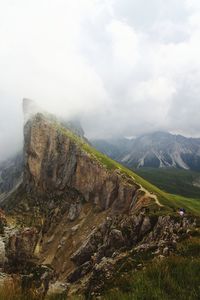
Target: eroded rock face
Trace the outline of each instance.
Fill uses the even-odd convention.
[[[25,126],[25,144],[24,148],[25,156],[25,161],[24,184],[28,193],[35,193],[51,197],[54,195],[63,195],[69,187],[76,190],[83,195],[85,201],[94,203],[98,207],[103,210],[107,209],[111,207],[116,210],[124,211],[128,211],[138,187],[134,182],[131,183],[124,179],[116,172],[110,172],[97,161],[84,151],[70,138],[65,133],[63,129],[59,129],[57,125],[50,121],[41,114],[37,114],[34,118],[27,122]]]
[[[99,295],[103,289],[104,284],[109,281],[111,283],[119,267],[118,265],[120,261],[124,261],[120,265],[126,264],[131,258],[131,270],[138,267],[134,265],[138,255],[145,253],[151,257],[168,256],[176,250],[176,245],[181,239],[190,237],[190,232],[189,228],[195,228],[195,223],[194,219],[180,218],[178,219],[170,216],[150,217],[142,213],[137,216],[132,216],[108,218],[106,222],[102,224],[95,230],[91,234],[88,239],[77,251],[71,258],[77,267],[68,277],[68,281],[71,283],[76,281],[81,284],[81,279],[84,278],[82,288],[86,295]],[[84,277],[88,272],[90,272],[89,276]]]
[[[74,221],[79,215],[81,210],[81,203],[79,201],[75,201],[77,202],[71,204],[69,209],[68,218],[70,221]]]
[[[75,272],[72,280],[89,272],[91,263],[87,263],[97,252],[100,260],[103,256],[105,251],[112,252],[114,248],[120,249],[126,242],[120,228],[113,228],[109,232],[106,247],[104,243],[103,231],[107,232],[106,226],[109,226],[109,214],[115,214],[129,213],[139,186],[131,179],[117,171],[110,171],[99,162],[94,156],[83,149],[58,121],[41,113],[37,113],[26,122],[24,130],[24,170],[23,183],[19,192],[13,200],[11,208],[21,217],[21,221],[29,220],[31,224],[37,224],[37,232],[34,228],[24,229],[11,236],[6,249],[8,260],[8,267],[14,266],[16,272],[18,264],[23,267],[19,271],[23,273],[24,264],[33,260],[36,253],[40,264],[49,265],[55,270],[60,277],[68,275],[71,270],[75,268],[69,257],[73,256],[78,258],[76,264],[82,267]],[[93,229],[103,222],[101,230],[92,235]],[[80,255],[76,256],[81,244],[85,251],[80,250]],[[28,103],[24,108],[25,112],[30,108]],[[102,246],[101,250],[97,251],[97,244]],[[35,110],[32,104],[31,112]]]
[[[113,253],[121,249],[128,249],[136,244],[153,228],[154,224],[152,220],[147,216],[141,214],[137,216],[127,216],[109,217],[97,228],[92,232],[84,244],[72,255],[71,259],[76,265],[80,265],[90,260],[95,262],[99,262],[103,257],[112,257]],[[148,227],[145,226],[148,222]]]
[[[37,230],[33,228],[25,228],[11,235],[10,236],[8,242],[6,246],[6,255],[8,260],[7,264],[7,268],[15,273],[24,269],[24,265],[28,263],[34,256],[34,252],[36,245],[38,237],[37,232]]]

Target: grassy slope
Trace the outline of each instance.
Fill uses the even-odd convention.
[[[79,137],[74,134],[69,130],[55,123],[56,128],[63,134],[67,135],[70,138],[76,143],[87,153],[92,157],[99,162],[109,170],[113,170],[118,169],[122,173],[134,179],[135,182],[141,185],[150,192],[156,194],[160,202],[160,203],[164,205],[166,210],[173,212],[179,208],[182,207],[186,209],[186,211],[196,215],[200,215],[200,198],[198,199],[189,198],[177,195],[170,194],[163,191],[158,188],[141,177],[135,173],[131,170],[125,167],[103,154],[98,151],[90,145],[83,139]]]
[[[194,182],[200,179],[200,173],[188,170],[179,169],[175,168],[139,168],[141,169],[136,169],[135,172],[140,176],[151,182],[153,184],[157,186],[161,189],[169,193],[171,193],[181,195],[186,197],[190,197],[200,199],[200,187],[194,186]]]
[[[196,253],[192,254],[191,255],[190,248],[188,254],[177,255],[178,253],[163,260],[158,260],[147,263],[144,269],[136,272],[132,271],[122,273],[118,278],[116,286],[105,292],[104,300],[156,300],[189,300],[187,299],[195,300],[200,299],[200,287],[199,283],[200,273],[200,258],[199,254],[200,248],[200,241],[198,240],[195,245],[191,243],[194,241],[190,241],[190,246],[193,245],[196,247]],[[144,265],[144,260],[140,263]]]
[[[187,299],[195,300],[200,299],[200,284],[199,280],[200,276],[200,233],[198,229],[189,239],[184,239],[178,243],[174,254],[164,259],[160,259],[152,260],[151,257],[142,253],[137,257],[136,266],[138,263],[143,266],[136,273],[132,266],[135,261],[135,257],[129,264],[124,265],[124,269],[119,269],[119,273],[116,269],[116,276],[114,280],[108,284],[104,294],[105,295],[104,300],[150,300],[189,300]]]

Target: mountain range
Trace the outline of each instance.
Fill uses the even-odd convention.
[[[123,138],[103,140],[104,139],[94,140],[91,141],[93,145],[100,151],[114,159],[122,163],[130,168],[140,168],[144,167],[161,168],[171,167],[185,169],[190,169],[196,171],[200,171],[200,138],[189,138],[179,135],[175,135],[165,132],[155,132],[153,133],[145,134],[136,138],[132,139]]]

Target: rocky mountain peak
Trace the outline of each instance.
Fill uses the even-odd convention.
[[[121,176],[117,171],[109,171],[105,164],[95,154],[95,150],[89,145],[85,139],[75,134],[60,123],[50,120],[44,114],[37,114],[25,124],[24,135],[25,140],[24,145],[25,162],[24,179],[24,185],[28,193],[34,193],[42,195],[49,198],[65,195],[69,189],[77,191],[77,198],[83,198],[85,202],[89,202],[96,206],[102,211],[111,207],[123,211],[129,210],[135,195],[139,187],[132,179],[125,176]]]

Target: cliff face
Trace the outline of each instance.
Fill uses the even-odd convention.
[[[23,230],[11,236],[7,248],[7,256],[9,260],[8,270],[13,270],[13,261],[17,260],[18,264],[24,266],[24,261],[37,258],[39,264],[47,264],[51,266],[61,279],[66,278],[76,268],[72,258],[79,249],[89,237],[95,228],[104,222],[109,215],[118,215],[124,213],[129,213],[133,210],[136,199],[140,197],[140,186],[136,184],[132,178],[123,174],[118,170],[111,170],[95,156],[95,150],[90,147],[84,137],[75,135],[72,131],[65,127],[55,119],[45,114],[38,113],[25,122],[24,133],[24,162],[23,183],[10,200],[5,206],[10,212],[15,213],[22,224],[31,227],[28,232],[34,232],[34,247],[29,234],[25,240]],[[83,259],[91,258],[92,252]],[[27,256],[21,255],[25,248]],[[100,240],[94,247],[100,247]]]
[[[11,236],[7,249],[10,265],[8,269],[13,265],[13,261],[17,257],[19,264],[22,258],[21,265],[24,265],[24,259],[21,255],[22,251],[17,250],[25,248],[31,250],[25,254],[27,258],[37,257],[39,264],[48,264],[54,269],[61,279],[66,278],[77,268],[73,262],[79,251],[96,227],[100,226],[109,217],[124,214],[130,214],[134,209],[136,201],[141,198],[147,200],[150,195],[145,196],[140,187],[131,177],[121,173],[120,170],[112,170],[96,156],[95,150],[90,147],[84,137],[76,135],[53,118],[41,113],[37,113],[26,122],[24,129],[24,166],[23,183],[8,206],[11,212],[15,211],[23,224],[36,228],[36,232],[31,227],[30,232],[35,232],[34,239],[35,248],[30,239],[20,239],[24,232],[18,232],[18,239]],[[87,255],[81,254],[83,263],[92,256],[104,243],[102,237],[92,247]],[[17,245],[12,250],[9,245],[13,245],[13,241],[17,241]],[[114,240],[120,238],[121,234],[113,236]],[[108,252],[110,246],[106,247]],[[110,252],[114,251],[114,247]]]
[[[111,172],[104,167],[88,153],[82,149],[72,138],[67,135],[67,130],[63,127],[49,120],[41,114],[37,114],[34,118],[27,122],[25,126],[25,144],[24,148],[25,158],[24,184],[28,193],[36,193],[44,196],[50,198],[57,196],[65,195],[69,188],[75,190],[83,197],[86,202],[92,203],[103,210],[111,208],[122,211],[128,211],[133,203],[134,197],[139,186],[129,179],[122,177],[117,171]]]

